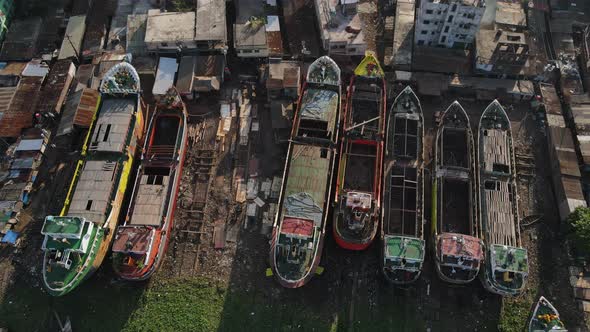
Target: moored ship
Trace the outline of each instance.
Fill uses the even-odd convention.
[[[112,249],[114,270],[121,278],[129,280],[144,280],[150,277],[162,263],[171,236],[177,199],[185,156],[188,135],[187,124],[187,112],[183,101],[175,88],[170,88],[160,100],[150,121],[144,147],[127,214],[123,225],[118,227]]]
[[[482,282],[489,291],[505,296],[512,295],[518,295],[523,288],[528,274],[528,254],[521,244],[517,197],[516,172],[511,128],[509,118],[499,102],[495,99],[484,111],[481,117],[479,125],[479,144],[478,155],[479,177],[479,195],[483,238],[486,248],[486,257],[485,270],[482,276]]]
[[[382,251],[383,259],[382,266],[384,275],[387,280],[396,284],[407,284],[416,280],[420,275],[425,255],[425,245],[423,228],[424,220],[423,212],[424,208],[424,180],[423,157],[424,152],[423,141],[424,133],[422,109],[419,100],[409,85],[397,96],[389,112],[387,122],[385,151],[383,171],[383,206],[381,228]]]
[[[101,100],[92,125],[89,131],[60,215],[46,217],[42,230],[45,237],[42,248],[44,252],[43,271],[43,280],[46,288],[51,295],[58,296],[66,294],[75,288],[100,266],[111,244],[126,191],[135,152],[142,135],[142,124],[140,104],[140,83],[136,70],[129,64],[124,62],[116,65],[108,71],[100,85]]]
[[[310,65],[300,96],[291,134],[279,200],[278,210],[273,227],[273,233],[270,245],[270,263],[273,273],[280,284],[285,287],[292,288],[301,287],[313,277],[319,264],[325,235],[325,230],[331,199],[331,187],[336,157],[334,148],[338,138],[340,98],[340,69],[331,58],[324,56],[319,58]]]
[[[478,221],[477,206],[477,197],[475,165],[474,141],[468,115],[459,103],[455,101],[447,108],[443,114],[438,127],[435,144],[435,154],[432,191],[432,232],[435,242],[434,246],[437,272],[440,278],[451,283],[462,284],[470,282],[477,276],[484,256]]]
[[[383,137],[385,117],[386,97],[384,73],[373,53],[368,52],[365,57],[355,70],[348,89],[346,104],[343,116],[343,135],[340,148],[340,159],[336,186],[333,231],[336,242],[342,247],[351,250],[364,250],[371,244],[376,235],[378,229],[381,198],[381,172],[383,153]]]

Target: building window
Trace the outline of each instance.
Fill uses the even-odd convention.
[[[432,30],[431,35],[435,35],[435,31],[433,31]]]
[[[421,33],[422,35],[426,35],[428,31],[424,30],[422,30]]]
[[[445,33],[448,33],[449,31],[449,26],[446,26],[444,30]]]
[[[454,12],[455,12],[457,8],[457,4],[455,4],[457,3],[453,4],[451,11]]]
[[[429,25],[430,23],[430,21],[428,20],[424,20],[424,22],[422,22],[426,25]]]
[[[162,45],[160,46],[164,47],[168,47],[168,43],[164,42],[160,44]]]
[[[432,44],[432,42],[430,40],[428,43],[428,46],[431,46]]]
[[[348,52],[353,53],[357,52],[356,51],[356,49],[354,48],[350,48],[349,47]]]
[[[426,14],[433,14],[433,10],[429,10],[431,9],[427,10],[426,9]]]
[[[447,21],[449,23],[453,21],[453,15],[450,15]]]
[[[422,46],[420,45],[424,45],[424,40],[418,40],[417,45]]]
[[[446,36],[442,36],[441,41],[441,43],[445,43],[446,41]]]

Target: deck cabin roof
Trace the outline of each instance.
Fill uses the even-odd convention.
[[[163,212],[165,201],[168,197],[167,196],[168,188],[170,177],[161,175],[150,175],[142,174],[139,186],[134,201],[133,213],[129,222],[129,225],[147,225],[159,227],[163,219]]]
[[[316,227],[320,226],[322,221],[327,195],[328,181],[332,155],[332,151],[323,148],[305,145],[293,144],[287,177],[287,181],[284,194],[283,215],[296,218],[313,220]],[[327,152],[325,154],[321,153],[323,149]]]
[[[111,194],[118,165],[116,161],[91,160],[86,162],[76,186],[75,190],[68,213],[69,216],[83,217],[100,225],[105,221],[107,211],[111,198]]]
[[[118,228],[112,248],[113,252],[131,252],[137,254],[145,254],[148,250],[151,243],[154,231],[152,227],[127,227],[123,226]]]
[[[328,123],[328,129],[333,128],[336,120],[336,116],[339,100],[337,91],[309,88],[304,93],[301,104],[301,119],[318,120],[323,121]]]
[[[124,152],[129,131],[129,126],[136,107],[137,102],[135,98],[107,98],[103,100],[90,144],[90,150],[110,152]]]

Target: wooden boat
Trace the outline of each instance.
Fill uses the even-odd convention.
[[[535,307],[531,318],[528,325],[528,332],[541,332],[558,331],[567,332],[567,331],[563,323],[560,319],[560,315],[553,305],[545,298],[541,296]]]
[[[70,292],[93,273],[101,264],[111,244],[126,191],[135,152],[142,135],[142,122],[140,104],[140,83],[136,70],[129,64],[124,62],[116,65],[108,71],[100,86],[101,100],[92,125],[89,131],[62,210],[59,216],[47,216],[41,232],[45,237],[42,248],[45,252],[43,264],[43,279],[45,287],[51,295],[59,296]]]
[[[183,101],[175,88],[170,88],[157,105],[156,109],[150,121],[148,132],[132,194],[128,211],[123,225],[118,227],[112,249],[114,270],[121,278],[129,280],[144,280],[150,277],[157,269],[163,260],[172,232],[175,211],[188,139],[187,120],[187,112]]]
[[[340,150],[340,160],[336,187],[333,231],[336,242],[343,248],[353,250],[364,250],[371,244],[376,235],[378,229],[381,200],[381,172],[383,153],[383,137],[385,117],[386,97],[384,73],[373,53],[368,52],[365,57],[355,70],[349,86],[344,114],[343,134]]]
[[[338,138],[340,98],[340,69],[330,57],[323,56],[312,63],[308,70],[307,77],[300,96],[291,135],[278,205],[278,210],[273,227],[273,233],[270,248],[270,263],[273,274],[282,286],[290,288],[301,287],[312,278],[319,263],[322,251],[329,208],[331,204],[331,187],[336,158],[334,148]]]
[[[425,254],[425,245],[423,228],[424,220],[423,212],[424,196],[423,141],[424,133],[422,109],[419,101],[412,89],[408,86],[397,96],[388,114],[384,163],[383,170],[383,207],[381,227],[382,252],[383,258],[382,267],[385,278],[389,281],[396,284],[407,284],[417,280],[421,272]]]
[[[499,102],[495,99],[484,111],[481,117],[479,125],[479,142],[478,157],[479,179],[479,193],[482,229],[484,243],[486,247],[486,256],[485,271],[482,275],[483,284],[490,291],[505,296],[519,294],[523,289],[528,273],[528,258],[527,251],[521,245],[517,197],[516,172],[511,128],[509,118]]]
[[[437,271],[440,278],[451,283],[462,284],[470,282],[477,276],[484,256],[478,221],[477,206],[476,171],[474,153],[474,143],[468,115],[456,100],[447,109],[443,114],[438,127],[435,145],[435,167],[433,171],[432,200],[432,232],[435,243],[435,254]]]

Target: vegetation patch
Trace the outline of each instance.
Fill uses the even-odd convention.
[[[512,299],[513,298],[504,298],[498,326],[498,330],[502,332],[520,332],[525,331],[526,326],[530,315],[531,309],[533,306],[533,301],[528,294],[521,297]]]
[[[567,223],[569,228],[568,232],[574,248],[574,255],[577,257],[582,257],[586,259],[590,256],[590,208],[584,207],[578,207],[568,216]]]

